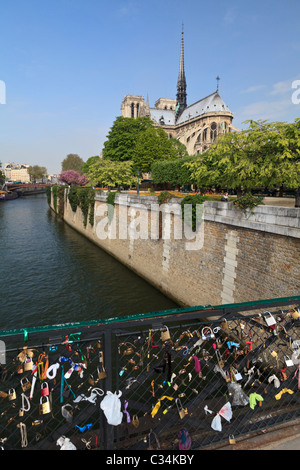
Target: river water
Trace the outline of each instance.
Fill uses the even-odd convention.
[[[178,306],[156,289],[91,242],[68,226],[49,209],[45,195],[25,197],[0,203],[0,264],[1,268],[0,285],[0,330],[24,328],[70,322],[91,320],[170,309]]]

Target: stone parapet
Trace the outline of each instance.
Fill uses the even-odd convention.
[[[261,205],[257,206],[253,214],[248,209],[245,215],[242,210],[235,207],[232,202],[206,201],[204,204],[204,220],[221,223],[237,227],[241,227],[296,238],[300,238],[300,208],[293,208]]]

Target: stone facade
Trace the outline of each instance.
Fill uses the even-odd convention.
[[[94,227],[88,223],[86,229],[83,224],[83,216],[79,208],[74,214],[67,200],[65,205],[64,220],[71,226],[178,303],[183,306],[216,305],[298,295],[300,290],[300,209],[290,209],[262,206],[256,215],[247,216],[227,203],[205,202],[203,221],[197,237],[202,229],[203,243],[193,246],[195,241],[187,238],[178,200],[172,200],[171,204],[175,207],[174,212],[167,217],[162,230],[152,230],[161,224],[158,215],[161,209],[157,202],[157,198],[144,196],[126,198],[122,195],[116,195],[113,220],[108,225],[106,215],[107,207],[105,194],[96,197]],[[111,237],[101,237],[101,225],[109,229]],[[174,227],[183,227],[184,236],[180,238]],[[120,231],[120,227],[124,227],[120,221],[127,221],[126,230]],[[146,223],[142,222],[141,215],[145,216]],[[140,222],[138,237],[136,228]],[[166,237],[169,227],[171,236]]]
[[[183,37],[182,35],[180,66],[179,75],[177,83],[177,94],[176,99],[164,98],[158,99],[155,103],[154,108],[149,106],[149,97],[146,102],[143,96],[126,95],[123,100],[121,106],[121,116],[128,118],[136,118],[144,116],[150,117],[156,127],[160,127],[165,130],[169,137],[177,139],[186,146],[189,155],[194,155],[201,154],[209,149],[210,145],[217,140],[218,136],[234,131],[240,131],[233,124],[233,114],[223,101],[219,94],[219,87],[217,84],[217,90],[204,98],[188,106],[187,101],[186,84],[184,64]]]

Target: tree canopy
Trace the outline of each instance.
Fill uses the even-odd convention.
[[[62,162],[62,172],[69,170],[73,170],[79,172],[81,172],[81,168],[84,163],[84,162],[80,156],[76,154],[68,154],[64,160]]]
[[[293,123],[258,121],[247,121],[248,128],[238,133],[230,133],[220,137],[216,143],[193,163],[187,163],[191,171],[192,180],[200,187],[214,187],[218,186],[247,191],[257,188],[274,188],[284,186],[289,189],[293,189],[299,192],[300,184],[300,119],[296,119]]]
[[[114,188],[116,186],[129,186],[136,183],[137,179],[133,173],[132,165],[133,165],[131,161],[127,161],[121,162],[109,160],[99,159],[90,165],[87,175],[89,179],[94,186],[101,185]]]
[[[32,165],[34,166],[29,166],[27,170],[31,180],[42,179],[42,178],[47,176],[47,171],[46,167],[44,167],[37,165]]]
[[[100,156],[93,156],[89,158],[88,158],[86,162],[82,165],[81,169],[81,173],[83,174],[87,174],[90,168],[90,166],[100,160]]]
[[[134,170],[144,172],[150,172],[152,164],[156,161],[161,160],[175,159],[180,157],[180,151],[176,148],[168,137],[165,131],[161,128],[149,127],[144,132],[139,135],[134,149],[133,156]]]
[[[186,157],[174,160],[166,160],[158,161],[153,163],[151,169],[151,176],[154,184],[163,183],[168,183],[174,185],[183,185],[192,183],[191,174],[191,169],[185,163],[196,161],[196,157],[187,156],[189,157]]]
[[[180,158],[187,155],[186,147],[175,139],[169,139],[166,133],[163,129],[155,127],[153,123],[149,117],[140,117],[136,119],[132,118],[117,117],[108,135],[108,140],[104,143],[103,154],[103,159],[117,162],[132,161],[133,163],[132,169],[135,175],[137,171],[144,172],[150,172],[152,163],[158,160],[162,160]]]
[[[112,127],[109,132],[103,148],[103,159],[106,159],[114,161],[125,161],[132,160],[136,143],[140,134],[144,132],[148,128],[153,125],[149,117],[141,117],[136,119],[132,118],[125,118],[119,115],[114,122]]]

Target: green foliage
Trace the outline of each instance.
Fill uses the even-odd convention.
[[[196,231],[198,227],[197,226],[197,205],[205,203],[203,202],[208,199],[206,196],[196,195],[187,195],[181,202],[182,214],[182,218],[184,218],[184,206],[187,204],[192,206],[192,220],[190,221],[192,228],[193,231]]]
[[[191,170],[191,177],[199,187],[224,187],[242,189],[248,192],[256,188],[274,188],[284,186],[290,189],[300,189],[300,119],[296,119],[293,123],[258,121],[247,121],[248,128],[239,133],[233,132],[220,137],[217,142],[195,162],[186,164]]]
[[[78,205],[79,207],[80,202],[78,194],[78,188],[77,186],[73,186],[68,189],[68,199],[71,206],[73,212],[76,212]]]
[[[133,152],[133,156],[134,170],[142,172],[150,172],[152,166],[155,161],[162,160],[177,159],[179,155],[165,131],[160,128],[149,127],[144,132],[140,134]]]
[[[165,131],[160,128],[156,128],[150,118],[146,117],[141,117],[136,119],[132,118],[117,117],[108,135],[108,140],[104,143],[103,154],[103,160],[109,160],[115,162],[133,161],[133,165],[132,170],[135,175],[137,171],[144,172],[150,172],[153,161],[180,158],[187,155],[186,147],[181,143],[174,139],[169,139]],[[87,174],[91,173],[88,168]]]
[[[78,172],[81,172],[81,168],[84,163],[84,162],[80,156],[76,154],[68,154],[64,160],[62,162],[62,172],[69,170],[74,170]]]
[[[158,201],[159,205],[169,202],[174,196],[170,193],[168,191],[164,191],[160,193],[158,197]]]
[[[186,157],[174,160],[165,160],[154,162],[151,167],[151,175],[152,179],[155,184],[162,183],[167,183],[175,185],[183,185],[192,183],[191,174],[191,169],[185,163],[190,162],[196,161],[196,157]]]
[[[47,201],[49,206],[50,206],[51,202],[51,186],[46,186],[45,190],[46,192]]]
[[[126,118],[119,116],[115,120],[111,129],[107,136],[108,140],[104,143],[103,154],[103,159],[106,160],[106,159],[119,162],[132,160],[136,143],[140,134],[144,132],[148,128],[154,126],[149,117],[141,117],[136,119],[132,118]]]
[[[115,201],[115,197],[117,193],[120,193],[120,191],[112,191],[114,192],[109,192],[106,199],[106,203],[108,204],[108,217],[109,223],[111,222],[113,218]]]
[[[31,180],[42,179],[42,178],[47,176],[47,171],[46,167],[42,167],[37,165],[33,165],[28,167],[27,171],[29,175]]]
[[[100,157],[98,156],[93,156],[89,158],[88,158],[86,162],[82,165],[80,172],[82,174],[88,174],[88,172],[90,169],[91,165],[98,162],[100,159]]]
[[[54,210],[57,214],[57,193],[58,187],[59,186],[55,185],[53,186],[52,187],[53,206]]]
[[[94,216],[93,218],[94,212],[95,195],[95,191],[91,188],[83,188],[79,187],[77,189],[79,204],[84,217],[84,225],[86,228],[87,222],[87,218],[90,211],[89,221],[92,226],[94,222]]]
[[[64,211],[64,187],[59,186],[57,189],[58,208],[58,213],[60,217],[63,217]]]
[[[78,186],[73,186],[68,189],[68,199],[70,203],[73,212],[77,212],[76,211],[79,206],[84,216],[84,225],[86,228],[88,217],[89,215],[89,222],[92,226],[94,223],[94,214],[95,194],[95,190],[91,188],[85,188]]]
[[[136,183],[136,178],[133,172],[132,166],[132,162],[129,161],[121,162],[100,159],[91,165],[87,175],[90,180],[94,186],[101,185],[114,188],[116,186],[129,186]]]
[[[245,215],[247,214],[247,210],[249,209],[251,214],[255,213],[254,212],[254,208],[258,205],[263,205],[263,197],[254,196],[250,193],[246,193],[246,194],[236,199],[233,203],[235,206],[243,211]]]

